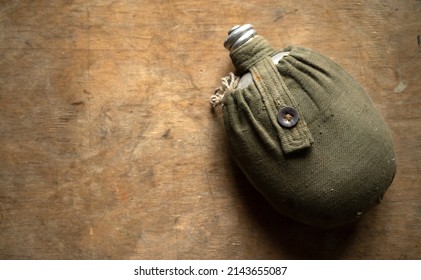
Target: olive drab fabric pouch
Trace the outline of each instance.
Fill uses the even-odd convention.
[[[232,75],[224,79],[224,86],[217,91],[210,101],[214,105],[222,103],[224,124],[229,147],[233,158],[255,188],[282,214],[306,224],[327,228],[350,223],[381,201],[384,194],[394,178],[396,167],[393,145],[389,129],[364,89],[340,66],[328,58],[310,49],[293,46],[280,51],[272,48],[268,41],[256,34],[251,25],[235,26],[230,32],[231,42],[225,42],[239,77]]]

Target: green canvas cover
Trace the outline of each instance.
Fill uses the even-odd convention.
[[[250,71],[254,82],[245,88],[230,89],[223,98],[223,112],[224,124],[232,157],[258,191],[282,214],[307,224],[327,228],[342,225],[353,221],[372,207],[379,203],[394,177],[396,166],[392,140],[388,127],[366,92],[343,68],[328,58],[310,49],[294,46],[281,50],[290,53],[275,65],[270,57],[277,53],[263,37],[258,36],[231,52],[231,59],[237,70],[238,76]],[[293,127],[283,127],[278,120],[278,111],[286,107],[292,107],[299,116],[298,122]]]

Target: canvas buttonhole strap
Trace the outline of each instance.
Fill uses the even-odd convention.
[[[304,118],[298,108],[298,105],[293,95],[288,89],[272,59],[269,56],[264,58],[249,69],[251,73],[255,84],[267,109],[268,117],[270,121],[277,133],[279,138],[282,150],[286,154],[306,148],[310,147],[313,142],[313,138]],[[291,128],[285,128],[280,125],[277,118],[279,110],[286,106],[295,108],[298,112],[300,116],[298,124]]]

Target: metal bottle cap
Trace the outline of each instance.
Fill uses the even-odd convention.
[[[245,43],[253,38],[257,33],[252,24],[245,24],[243,25],[237,25],[231,28],[228,33],[228,37],[225,39],[224,43],[224,47],[229,50],[232,51]]]

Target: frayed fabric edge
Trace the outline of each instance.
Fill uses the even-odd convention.
[[[240,77],[236,76],[232,72],[227,76],[222,78],[221,81],[221,86],[216,89],[214,93],[210,98],[210,103],[212,106],[214,108],[221,104],[223,101],[225,95],[229,90],[233,90],[237,88],[240,80]]]

